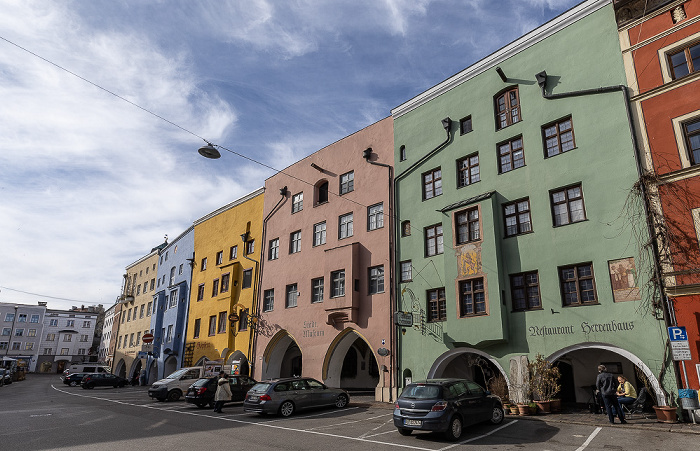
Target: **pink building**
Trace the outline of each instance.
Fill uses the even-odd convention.
[[[393,383],[390,377],[394,352],[392,348],[392,300],[393,264],[390,245],[394,226],[391,216],[390,180],[393,176],[393,128],[390,116],[320,150],[266,180],[264,208],[264,250],[259,304],[260,322],[255,346],[257,359],[253,373],[257,380],[298,375],[313,377],[330,386],[352,389],[374,389],[378,400],[388,401]]]

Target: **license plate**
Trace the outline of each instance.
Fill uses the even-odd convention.
[[[420,426],[422,425],[422,421],[421,420],[417,420],[405,419],[404,421],[404,425],[407,426]]]
[[[250,401],[258,401],[259,397],[257,396],[249,396],[248,399]]]

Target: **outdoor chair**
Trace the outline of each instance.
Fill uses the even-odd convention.
[[[625,405],[621,405],[622,410],[627,418],[632,418],[632,415],[641,415],[645,418],[648,418],[644,412],[645,404],[648,396],[648,392],[646,388],[642,387],[639,391],[638,395],[635,401],[631,404],[629,406]]]

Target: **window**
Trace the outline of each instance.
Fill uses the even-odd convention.
[[[42,354],[47,355],[51,355],[52,353],[52,348],[44,348],[44,353]]]
[[[216,255],[216,263],[217,265],[221,265],[223,262],[223,251],[218,251]]]
[[[27,314],[19,314],[18,317],[17,322],[24,323],[28,322],[27,321]]]
[[[24,329],[22,328],[18,329],[15,329],[15,336],[23,336],[24,334]],[[69,335],[66,336],[70,337]]]
[[[168,309],[169,308],[176,308],[178,299],[178,295],[177,291],[172,291],[170,294],[170,300]],[[144,317],[143,316],[143,313],[144,305],[142,305],[141,308],[140,314],[140,318]]]
[[[368,207],[368,230],[374,230],[378,229],[383,228],[383,202],[375,205]]]
[[[82,348],[78,349],[78,355],[86,355],[86,350],[85,348]]]
[[[293,232],[290,235],[290,251],[289,249],[290,254],[296,253],[301,251],[301,230]]]
[[[232,260],[237,258],[237,246],[231,246],[230,249],[229,255],[229,259]]]
[[[7,327],[5,328],[3,328],[2,333],[3,336],[7,336],[11,335],[11,328]]]
[[[60,355],[69,355],[69,349],[67,348],[61,348]]]
[[[216,333],[216,315],[211,315],[209,318],[209,328],[208,335],[213,337]]]
[[[550,192],[551,197],[554,226],[559,226],[582,221],[586,219],[581,185],[576,185],[556,191]]]
[[[146,315],[147,317],[151,315],[152,303],[153,302],[149,302],[146,309]]]
[[[539,279],[537,271],[522,273],[510,275],[511,294],[513,309],[517,311],[524,310],[542,309],[539,288]]]
[[[12,350],[20,350],[21,348],[21,342],[13,342],[12,345]],[[67,353],[66,354],[67,356]]]
[[[443,228],[441,224],[436,224],[425,228],[425,250],[426,256],[432,256],[444,253],[443,252]]]
[[[218,313],[218,333],[225,333],[226,331],[227,311],[223,311]]]
[[[52,319],[51,318],[49,326],[50,325],[51,326],[58,326],[58,319]]]
[[[224,293],[229,291],[230,281],[230,273],[226,273],[221,276],[221,293]]]
[[[182,275],[183,274],[183,270],[184,264],[180,264],[179,267],[178,271],[178,275]],[[145,285],[147,283],[146,281]]]
[[[194,324],[194,328],[193,337],[195,338],[199,338],[200,334],[201,323],[201,319],[200,318],[196,318]]]
[[[144,316],[145,303],[140,306],[139,318],[143,318]],[[90,327],[89,325],[89,322],[84,322],[88,324],[87,326],[83,325],[85,326],[83,327]]]
[[[700,164],[700,119],[683,124],[683,129],[689,153],[691,165],[696,165]],[[700,67],[700,62],[698,62],[698,66]]]
[[[445,288],[440,288],[427,291],[427,317],[428,322],[445,321],[446,319],[446,311]]]
[[[328,181],[321,181],[316,186],[316,204],[322,204],[328,202],[328,185],[329,187]]]
[[[331,285],[332,283],[331,292],[331,297],[339,297],[345,295],[345,270],[340,270],[331,272]]]
[[[64,337],[63,341],[66,342],[71,342],[72,340],[72,335],[70,334],[65,334]]]
[[[279,238],[275,238],[275,239],[269,241],[269,245],[268,260],[273,260],[278,259],[279,253]]]
[[[459,282],[460,312],[460,316],[471,316],[485,314],[486,312],[486,305],[484,284],[483,277]]]
[[[531,221],[529,200],[527,197],[526,199],[507,204],[504,204],[505,234],[507,237],[532,232],[532,226]]]
[[[286,297],[285,308],[297,307],[297,301],[298,295],[297,284],[291,284],[286,286]]]
[[[457,161],[458,181],[458,188],[470,185],[479,181],[480,181],[480,173],[478,153],[471,155],[463,158]]]
[[[213,280],[212,293],[212,297],[216,296],[218,295],[219,285],[219,279],[215,279]]]
[[[67,327],[75,327],[75,321],[73,320],[67,320]]]
[[[157,304],[155,301],[153,304],[153,308],[152,313],[155,314],[157,309]],[[203,295],[203,290],[202,291],[202,297]],[[201,287],[203,288],[203,286]]]
[[[401,145],[399,151],[400,161],[405,161],[407,157],[405,145]]]
[[[127,313],[127,322],[130,322],[131,320],[131,315],[132,309],[129,309]]]
[[[292,200],[292,213],[300,212],[303,208],[303,192],[293,195]]]
[[[24,350],[33,350],[34,346],[34,343],[32,342],[27,342],[26,341]]]
[[[28,329],[27,336],[30,337],[35,337],[36,335],[36,329]]]
[[[696,42],[690,44],[670,55],[668,57],[673,79],[680,78],[689,74],[700,70],[700,43]]]
[[[150,285],[150,290],[153,291],[155,287],[155,278],[153,278],[152,280],[151,278]]]
[[[139,285],[138,284],[137,289],[136,295],[138,296],[140,294],[141,290],[141,285]]]
[[[499,130],[516,123],[521,120],[520,113],[520,109],[518,92],[518,88],[516,87],[510,89],[495,97],[496,126],[496,130]]]
[[[312,294],[311,301],[312,303],[316,303],[323,302],[324,290],[324,277],[312,279],[311,284],[311,290]]]
[[[8,348],[9,342],[5,341],[4,342],[0,342],[0,350],[7,350]]]
[[[354,190],[354,170],[349,172],[341,175],[340,178],[340,186],[339,191],[340,195],[348,193]]]
[[[138,333],[137,331],[135,344],[137,347],[140,343],[141,335],[141,334],[140,330]],[[87,341],[86,339],[85,341]]]
[[[202,301],[204,297],[204,284],[200,284],[198,287],[197,301]],[[155,308],[155,305],[154,306]]]
[[[5,321],[8,322],[14,321],[15,315],[14,313],[6,313],[5,317]]]
[[[206,258],[202,258],[201,263],[201,271],[202,271],[206,270],[207,262],[207,258],[205,257]]]
[[[318,223],[313,226],[313,246],[322,245],[326,243],[326,221]]]
[[[143,291],[145,294],[148,290],[148,281],[146,281],[147,282],[144,282],[143,287]],[[180,275],[182,272],[183,271],[180,271]]]
[[[242,288],[241,286],[242,289],[249,288],[252,286],[252,269],[247,269],[243,271]]]
[[[246,255],[253,254],[255,250],[255,240],[250,240],[245,243],[246,247]]]
[[[31,315],[30,322],[33,323],[38,323],[40,315],[36,314],[32,314],[34,315]]]
[[[469,242],[478,241],[480,238],[479,213],[478,207],[475,207],[455,213],[456,233],[456,245],[464,244]]]
[[[246,307],[246,309],[242,309],[240,312],[240,319],[238,323],[238,330],[241,331],[246,331],[248,327],[248,319],[249,311]]]
[[[264,291],[263,300],[263,311],[266,312],[272,311],[274,307],[274,289],[269,289]]]
[[[339,239],[347,238],[353,236],[353,213],[348,213],[339,217]]]
[[[592,267],[591,262],[559,268],[560,281],[562,298],[564,306],[569,306],[591,304],[596,304],[597,300]]]
[[[463,135],[472,131],[472,119],[471,115],[460,120],[460,134]]]
[[[411,235],[411,224],[409,220],[408,220],[401,222],[401,231],[402,237],[406,237]]]
[[[442,194],[441,168],[437,168],[422,174],[423,188],[423,200],[427,200]]]
[[[407,260],[400,263],[400,282],[408,282],[412,280],[412,262],[411,260]]]
[[[545,154],[545,158],[554,156],[566,152],[575,148],[575,144],[571,117],[569,117],[554,123],[544,126],[542,130]]]
[[[384,269],[383,265],[369,268],[369,294],[375,294],[384,292]]]
[[[505,173],[524,166],[525,164],[524,158],[523,143],[522,137],[518,137],[498,145],[499,165],[499,173]]]

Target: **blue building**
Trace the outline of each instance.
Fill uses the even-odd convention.
[[[150,306],[151,320],[151,332],[154,336],[152,354],[148,356],[148,367],[147,379],[149,384],[166,376],[182,366],[192,275],[192,264],[194,257],[194,227],[192,226],[161,250],[158,271],[156,292],[153,296],[153,302]]]

